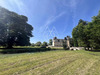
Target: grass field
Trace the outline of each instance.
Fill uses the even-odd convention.
[[[84,51],[83,50],[79,51],[69,51],[60,50],[56,51],[52,51],[33,53],[28,53],[12,54],[0,54],[0,75],[100,75],[100,52],[96,52]]]

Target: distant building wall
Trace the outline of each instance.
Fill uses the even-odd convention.
[[[70,41],[68,36],[63,39],[57,39],[57,37],[54,37],[53,42],[52,46],[53,45],[55,47],[63,47],[63,43],[64,44],[68,47],[70,47]]]

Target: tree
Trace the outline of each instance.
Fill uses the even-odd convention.
[[[48,46],[47,42],[43,42],[42,46]]]
[[[86,26],[84,31],[85,31],[86,36],[88,43],[87,41],[88,47],[89,45],[92,49],[92,47],[95,48],[100,48],[100,43],[99,45],[100,41],[100,10],[99,13],[96,17],[95,15],[92,19],[92,22],[89,22],[87,26]]]
[[[40,41],[35,44],[37,46],[41,46],[42,43]]]
[[[88,50],[90,46],[92,50],[92,48],[99,49],[100,47],[100,10],[98,15],[93,17],[91,22],[87,22],[82,20],[83,19],[79,20],[79,21],[78,25],[73,29],[72,34],[73,38],[72,36],[74,42],[74,46],[78,46],[76,45],[81,46],[88,47]]]
[[[84,22],[78,24],[78,46],[82,46],[85,47],[85,46],[89,47],[89,43],[88,45],[89,42],[87,40],[86,35],[84,31],[86,25],[87,25],[86,21],[82,21]]]
[[[20,46],[26,46],[30,45],[30,37],[34,36],[32,34],[33,27],[29,24],[27,23],[28,19],[27,17],[22,15],[21,15],[16,14],[18,13],[12,12],[4,8],[0,7],[0,45],[2,46],[6,46],[8,48],[12,48],[13,45]]]
[[[73,47],[74,45],[73,39],[71,37],[70,39],[70,47]]]
[[[34,43],[30,43],[32,44],[30,45],[34,47],[36,45]]]
[[[72,34],[73,37],[72,38],[74,43],[74,47],[75,45],[76,47],[79,46],[87,46],[85,45],[89,42],[86,41],[86,36],[84,31],[85,27],[88,23],[87,22],[82,20],[83,19],[80,19],[78,25],[73,29]]]
[[[75,27],[72,32],[72,37],[74,45],[74,47],[78,47],[78,30],[77,32],[78,28],[76,27]]]
[[[52,39],[49,40],[49,45],[52,45]]]
[[[92,38],[88,41],[90,41],[92,46],[95,48],[100,48],[100,10],[98,14],[98,15],[93,17],[92,24],[92,26],[89,26],[93,28],[89,31],[91,32],[90,35],[91,35],[90,38]]]

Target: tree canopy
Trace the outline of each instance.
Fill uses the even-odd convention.
[[[16,14],[18,13],[12,12],[4,8],[0,7],[0,45],[2,46],[6,46],[8,48],[12,48],[13,45],[20,46],[25,46],[30,45],[30,37],[34,36],[32,34],[33,27],[29,24],[27,23],[28,19],[26,16],[22,15],[21,15]]]
[[[92,17],[92,21],[90,22],[85,21],[81,19],[79,21],[78,25],[74,28],[72,32],[72,36],[74,44],[74,46],[80,46],[87,47],[100,48],[100,10],[99,13],[97,16]]]
[[[52,39],[49,40],[49,45],[52,45]]]
[[[48,46],[47,42],[44,41],[42,45],[43,46]]]
[[[37,46],[41,46],[42,43],[39,41],[34,45]]]

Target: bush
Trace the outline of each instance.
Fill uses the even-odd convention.
[[[39,48],[46,48],[46,46],[42,46]]]
[[[67,48],[67,47],[64,43],[63,48],[65,51]]]
[[[52,49],[50,48],[16,48],[14,49],[2,49],[0,52],[0,53],[7,54],[19,53],[32,52],[39,52],[50,51]]]
[[[50,46],[49,48],[48,46],[48,50],[51,50]]]

